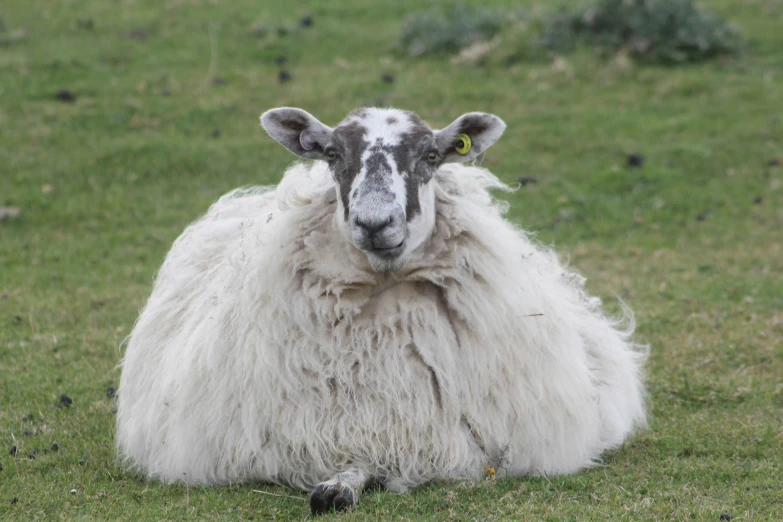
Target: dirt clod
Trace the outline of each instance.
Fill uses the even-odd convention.
[[[644,164],[645,159],[643,155],[636,153],[632,153],[627,155],[627,165],[632,168],[642,168]]]
[[[146,29],[142,28],[135,28],[124,33],[125,38],[133,39],[139,41],[144,41],[149,37],[149,33]]]
[[[59,101],[66,103],[72,103],[76,101],[76,95],[69,90],[65,89],[61,89],[56,93],[55,98]]]

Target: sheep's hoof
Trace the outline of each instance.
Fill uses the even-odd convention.
[[[312,491],[310,497],[310,507],[313,515],[323,514],[333,509],[337,511],[342,511],[354,508],[358,502],[358,494],[356,490],[348,484],[332,481],[328,481],[318,484]]]

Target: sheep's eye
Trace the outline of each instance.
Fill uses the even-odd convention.
[[[437,153],[433,151],[434,152],[429,152],[426,157],[426,161],[429,163],[436,163],[438,158],[438,157]]]
[[[337,158],[337,154],[335,150],[331,149],[331,150],[326,151],[326,156],[329,161],[332,161],[336,159]]]

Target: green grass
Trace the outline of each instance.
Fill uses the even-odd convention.
[[[275,183],[292,157],[262,132],[257,117],[264,109],[284,105],[301,106],[332,125],[357,105],[384,104],[413,110],[437,127],[472,109],[495,112],[509,124],[507,132],[483,163],[510,184],[522,175],[539,178],[511,195],[511,218],[555,246],[589,278],[590,289],[603,297],[622,296],[638,314],[638,340],[651,344],[648,374],[650,426],[595,468],[570,477],[501,479],[462,484],[431,484],[404,496],[385,492],[364,494],[357,510],[339,519],[476,520],[717,520],[724,511],[742,520],[783,520],[783,168],[769,160],[783,160],[783,4],[776,0],[703,2],[741,28],[748,46],[740,58],[680,68],[642,67],[582,51],[563,60],[474,67],[452,65],[446,57],[408,58],[392,52],[407,14],[432,11],[437,2],[345,0],[331,2],[166,0],[102,1],[7,0],[0,5],[0,16],[17,37],[0,46],[0,205],[20,208],[20,215],[0,223],[0,519],[298,519],[308,516],[306,495],[281,488],[245,485],[211,489],[146,483],[115,465],[112,404],[105,391],[119,382],[120,346],[150,291],[152,279],[173,239],[221,194],[238,185]],[[292,81],[279,85],[275,56],[285,54]],[[627,153],[644,154],[643,169],[625,167]],[[76,103],[57,102],[54,95],[63,88],[76,94]],[[298,28],[297,22],[305,13],[314,16],[311,29]],[[490,7],[512,10],[519,2],[497,0]],[[56,442],[60,451],[25,457]],[[62,393],[74,399],[72,407],[57,407]],[[261,38],[252,31],[261,24],[270,30]],[[387,72],[395,77],[393,85],[380,81]]]

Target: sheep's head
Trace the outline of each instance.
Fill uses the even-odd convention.
[[[497,116],[477,112],[465,114],[442,130],[433,130],[413,113],[392,109],[365,108],[354,111],[335,128],[328,127],[304,110],[293,108],[279,108],[265,112],[261,117],[263,128],[276,140],[299,156],[328,162],[338,193],[337,225],[345,238],[365,253],[373,269],[380,272],[397,271],[404,267],[413,251],[431,235],[435,221],[435,205],[434,190],[430,180],[442,163],[471,160],[490,147],[503,133],[505,125]]]

